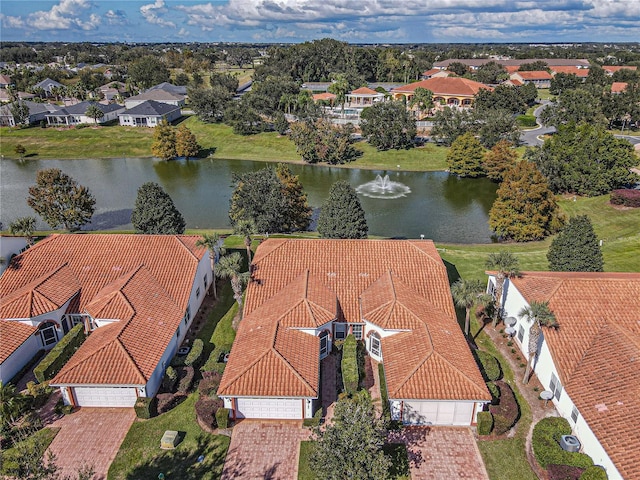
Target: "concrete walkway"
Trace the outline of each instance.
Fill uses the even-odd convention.
[[[337,359],[335,354],[330,354],[321,361],[321,392],[323,415],[326,424],[330,424],[333,417],[333,412],[337,398]]]

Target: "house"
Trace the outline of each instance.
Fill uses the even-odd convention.
[[[368,87],[361,87],[346,94],[346,100],[349,107],[360,108],[370,106],[385,99],[385,94],[372,89]]]
[[[24,100],[33,99],[37,95],[26,92],[13,92],[14,97],[11,96],[8,89],[0,89],[0,103],[5,103],[12,102],[16,95],[19,100]]]
[[[0,235],[0,259],[3,259],[0,263],[0,274],[6,269],[10,260],[27,248],[27,241],[26,237]]]
[[[589,67],[565,66],[550,66],[551,72],[554,76],[559,73],[568,74],[573,74],[584,81],[587,77],[589,72]]]
[[[635,71],[637,70],[637,66],[609,66],[605,65],[601,67],[604,69],[608,76],[612,76],[616,71],[623,70],[628,70]]]
[[[0,89],[5,89],[9,86],[14,85],[10,76],[4,74],[0,74]]]
[[[47,78],[33,86],[34,91],[37,89],[42,89],[47,97],[53,96],[52,89],[57,88],[61,88],[65,86],[57,81]]]
[[[146,91],[160,90],[172,93],[176,95],[187,96],[187,87],[182,85],[178,86],[172,84],[168,82],[163,82],[159,84],[151,87]]]
[[[434,68],[431,69],[426,71],[422,73],[421,77],[424,81],[425,80],[435,77],[446,77],[451,75],[451,73],[446,70],[445,70]]]
[[[54,114],[62,108],[53,104],[28,101],[22,101],[29,108],[29,116],[27,122],[29,124],[34,124],[45,120],[47,115]],[[0,126],[10,126],[12,127],[16,125],[15,119],[11,110],[11,105],[0,106]]]
[[[116,104],[109,104],[107,105],[93,101],[84,101],[79,103],[62,108],[46,115],[47,123],[54,126],[65,125],[71,126],[81,124],[103,124],[118,118],[118,114],[124,111],[126,107]],[[103,112],[103,117],[95,119],[86,114],[90,106],[94,106]]]
[[[392,418],[406,424],[469,425],[475,423],[476,414],[491,398],[457,321],[445,267],[432,241],[376,240],[333,240],[267,239],[258,248],[250,268],[252,278],[247,288],[244,311],[218,392],[234,418],[309,419],[319,406],[321,360],[330,354],[334,341],[342,340],[350,333],[364,342],[368,353],[375,361],[383,362]]]
[[[553,401],[559,414],[568,420],[574,433],[581,440],[583,452],[591,456],[595,464],[605,467],[609,479],[640,478],[640,424],[636,416],[640,408],[640,279],[640,273],[526,272],[520,276],[506,281],[502,301],[505,317],[515,317],[515,342],[524,355],[528,355],[529,323],[518,314],[533,301],[547,301],[559,324],[557,329],[544,328],[538,344],[538,355],[533,370],[543,386],[553,394]],[[495,275],[489,271],[488,291],[494,293]]]
[[[65,403],[80,406],[133,406],[138,396],[153,396],[158,390],[166,368],[183,340],[212,280],[212,272],[206,248],[196,246],[198,236],[159,235],[60,234],[49,237],[15,257],[0,279],[0,321],[2,330],[12,332],[11,342],[6,342],[3,334],[0,369],[21,369],[39,349],[51,349],[75,324],[82,323],[89,334],[87,339],[51,382],[53,386],[60,387]],[[11,359],[17,355],[19,361]]]
[[[469,79],[458,77],[433,77],[433,78],[398,87],[391,91],[394,99],[398,100],[405,99],[409,103],[417,88],[423,88],[429,90],[433,93],[433,101],[437,107],[442,106],[446,106],[458,108],[468,108],[472,106],[475,95],[482,89],[493,90],[490,86]]]
[[[98,89],[106,101],[114,101],[118,97],[124,97],[126,93],[126,85],[122,82],[113,81],[99,87]]]
[[[180,107],[171,104],[158,102],[152,100],[148,100],[123,111],[118,115],[120,126],[147,127],[154,127],[158,125],[164,120],[170,123],[181,117],[181,111]]]
[[[332,105],[334,104],[336,97],[336,95],[332,93],[328,92],[324,92],[322,93],[312,94],[312,98],[315,103],[320,102],[326,102]]]
[[[619,94],[623,93],[626,89],[629,83],[625,82],[613,82],[611,86],[611,93],[614,94]]]
[[[127,109],[130,109],[146,101],[151,100],[158,102],[181,107],[185,105],[186,98],[186,94],[176,93],[174,89],[168,90],[160,88],[152,88],[143,93],[126,99],[125,104]]]
[[[549,72],[543,70],[541,71],[517,71],[511,74],[510,75],[510,80],[516,80],[524,84],[532,83],[538,88],[550,88],[552,76]]]

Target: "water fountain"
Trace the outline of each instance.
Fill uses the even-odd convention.
[[[363,184],[356,188],[357,193],[371,198],[388,199],[394,199],[406,196],[407,194],[411,193],[410,187],[400,182],[390,180],[389,175],[382,176],[378,174],[374,180]]]

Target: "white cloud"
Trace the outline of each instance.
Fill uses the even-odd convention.
[[[143,5],[139,9],[141,14],[145,19],[149,23],[165,27],[171,27],[175,28],[176,24],[161,17],[162,14],[166,14],[168,10],[165,5],[165,0],[156,0],[155,3]]]
[[[0,21],[1,25],[5,28],[24,28],[25,24],[24,20],[20,17],[10,16],[0,13]]]
[[[187,37],[190,33],[189,31],[184,28],[181,28],[178,33],[177,35],[180,37]]]
[[[60,0],[58,4],[52,6],[50,10],[46,11],[37,11],[29,14],[24,22],[28,26],[40,30],[67,30],[77,28],[84,30],[90,30],[95,28],[101,23],[99,17],[94,14],[90,14],[88,20],[84,20],[80,17],[85,11],[90,10],[93,6],[89,0]]]
[[[108,10],[105,14],[105,16],[109,25],[126,25],[128,22],[127,17],[125,12],[121,10]]]

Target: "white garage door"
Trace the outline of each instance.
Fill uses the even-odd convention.
[[[75,387],[74,390],[75,399],[78,406],[93,407],[134,407],[136,400],[136,389],[129,387]]]
[[[403,423],[414,425],[428,424],[435,425],[470,425],[472,419],[473,407],[474,404],[470,402],[433,402],[405,401],[403,411]]]
[[[237,401],[237,410],[236,415],[240,418],[254,418],[277,419],[303,419],[302,406],[303,402],[302,399],[262,399],[240,398]]]

